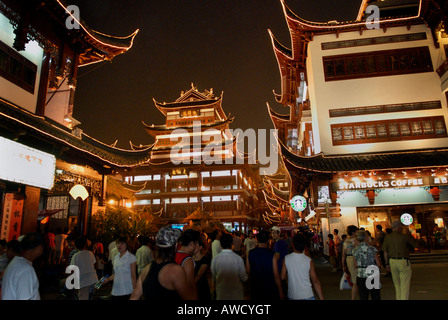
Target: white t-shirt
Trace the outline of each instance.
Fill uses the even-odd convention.
[[[34,269],[32,265],[32,262],[21,256],[16,256],[8,265],[5,271],[2,283],[2,300],[40,300],[39,287],[39,283]]]
[[[216,284],[216,300],[244,300],[244,293],[243,282],[248,279],[243,259],[238,255],[229,249],[223,249],[217,256],[212,259],[211,264],[212,281]]]
[[[94,267],[96,260],[92,252],[87,250],[82,250],[73,255],[72,259],[70,264],[78,267],[80,272],[80,286],[81,288],[92,285],[98,281],[97,273]]]
[[[112,295],[117,296],[127,295],[132,293],[133,289],[131,273],[131,264],[137,261],[136,256],[127,251],[121,258],[119,253],[115,255],[113,263],[114,277],[113,284]]]
[[[288,298],[293,300],[306,299],[313,297],[314,295],[312,288],[312,285],[310,281],[310,267],[311,259],[303,253],[301,254],[294,252],[285,256],[285,265],[287,269],[288,279]]]

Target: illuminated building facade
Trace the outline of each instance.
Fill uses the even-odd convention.
[[[90,216],[98,206],[103,206],[105,201],[107,176],[115,171],[143,163],[149,159],[149,150],[123,150],[96,140],[83,132],[77,120],[73,118],[73,105],[78,69],[83,66],[112,59],[130,49],[137,31],[127,37],[109,36],[92,30],[74,16],[60,0],[33,1],[22,1],[0,0],[0,186],[1,232],[0,237],[10,240],[18,235],[36,231],[40,219],[57,211],[50,220],[50,227],[72,228],[77,225],[82,234],[88,233]],[[87,191],[88,197],[82,200],[71,197],[69,191],[76,185],[80,185]],[[67,20],[73,27],[68,29]]]
[[[177,100],[169,103],[154,101],[155,107],[167,117],[164,125],[144,124],[144,128],[155,140],[154,144],[146,146],[131,145],[135,150],[152,147],[150,162],[125,173],[124,181],[130,184],[146,183],[145,188],[136,194],[135,207],[151,206],[153,212],[160,212],[162,220],[172,224],[182,224],[187,216],[199,208],[204,212],[209,214],[216,220],[222,222],[228,230],[240,230],[246,232],[248,227],[259,225],[262,199],[257,191],[261,184],[258,164],[250,164],[247,155],[236,150],[236,140],[229,128],[229,124],[233,121],[233,117],[224,113],[222,106],[222,95],[215,96],[212,89],[201,92],[192,84],[190,89],[182,92]]]
[[[324,23],[308,21],[298,16],[282,1],[284,12],[291,37],[291,48],[284,47],[270,33],[281,76],[281,93],[276,95],[277,102],[289,108],[289,113],[279,114],[267,106],[273,123],[279,130],[279,140],[283,160],[291,176],[290,196],[305,194],[309,200],[309,206],[302,216],[315,212],[322,223],[324,234],[335,228],[344,230],[347,225],[354,224],[367,229],[374,235],[377,223],[387,227],[404,212],[412,214],[416,223],[410,226],[415,235],[434,245],[433,230],[439,228],[445,230],[448,216],[448,148],[448,138],[446,125],[448,118],[447,100],[448,76],[447,70],[448,38],[445,28],[447,24],[447,2],[434,0],[408,1],[371,1],[363,0],[355,21],[344,22],[332,21]],[[367,9],[372,4],[378,9],[379,20],[373,22]]]

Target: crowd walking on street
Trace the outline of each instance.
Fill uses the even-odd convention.
[[[316,264],[330,263],[331,269],[325,269],[338,278],[342,272],[341,290],[351,290],[351,300],[381,300],[381,286],[380,269],[385,270],[384,277],[392,277],[397,300],[408,300],[412,270],[409,259],[410,250],[419,244],[399,221],[394,221],[386,234],[379,224],[375,238],[366,230],[350,225],[344,230],[332,229],[325,241],[328,251],[325,255],[322,230],[313,229],[305,225],[292,230],[283,230],[278,226],[244,234],[218,229],[209,234],[193,229],[182,230],[169,227],[160,228],[155,238],[139,236],[137,240],[119,236],[109,243],[104,243],[98,238],[91,240],[74,230],[69,234],[58,229],[55,234],[46,229],[46,233],[31,233],[9,242],[0,241],[0,292],[2,300],[39,300],[42,296],[40,291],[48,287],[50,282],[66,284],[69,275],[65,273],[67,266],[76,266],[79,270],[79,285],[69,297],[80,300],[92,300],[92,288],[109,287],[108,299],[115,300],[211,300],[325,300],[325,285],[319,279]]]

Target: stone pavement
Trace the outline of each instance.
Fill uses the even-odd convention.
[[[448,262],[411,263],[412,269],[412,273],[410,293],[410,300],[448,300]],[[322,286],[324,298],[328,300],[351,300],[351,290],[339,290],[339,283],[342,276],[342,272],[331,273],[332,268],[329,263],[322,263],[322,258],[315,258],[316,271]],[[395,300],[395,291],[391,277],[385,277],[386,270],[382,268],[380,280],[382,285],[381,292],[381,300]]]
[[[433,260],[428,260],[428,262],[411,263],[413,272],[411,280],[410,300],[448,300],[448,262]],[[342,271],[331,273],[332,267],[329,263],[323,263],[324,259],[319,257],[314,259],[317,274],[321,283],[325,300],[351,300],[351,290],[339,290],[339,283],[342,276]],[[395,291],[391,277],[385,277],[386,270],[381,269],[381,285],[382,283],[381,296],[382,300],[395,300]],[[53,289],[40,291],[42,300],[56,300],[59,294],[54,286]],[[111,283],[101,289],[100,295],[104,297],[110,294],[111,288]]]

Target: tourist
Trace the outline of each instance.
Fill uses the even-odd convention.
[[[379,223],[376,227],[377,235],[375,238],[374,242],[374,246],[376,247],[379,252],[379,254],[381,261],[382,266],[386,267],[386,262],[384,258],[384,252],[382,249],[382,245],[383,245],[386,234],[382,229],[382,227]],[[388,271],[386,277],[390,277],[391,275]]]
[[[343,245],[342,268],[344,273],[350,277],[350,282],[352,283],[351,298],[352,300],[356,300],[358,293],[358,288],[356,284],[357,274],[357,270],[354,264],[353,251],[357,244],[356,237],[356,231],[359,229],[355,226],[351,225],[347,227],[347,232],[348,236]]]
[[[136,252],[137,266],[138,275],[140,275],[143,269],[152,261],[153,257],[152,251],[149,245],[150,243],[150,238],[148,237],[140,236],[138,239],[140,243],[141,246],[138,248]]]
[[[71,260],[70,264],[78,267],[80,277],[79,281],[80,289],[77,290],[78,300],[89,300],[90,296],[90,287],[98,281],[98,279],[95,268],[95,264],[96,260],[92,252],[87,249],[87,237],[82,236],[75,239],[75,245],[78,251],[74,254]]]
[[[188,300],[195,298],[188,285],[186,276],[181,266],[174,262],[174,256],[178,239],[176,233],[173,228],[165,227],[160,229],[156,237],[156,241],[153,261],[143,269],[141,275],[138,277],[136,286],[131,296],[130,300],[138,300],[143,297],[146,300],[170,301],[183,299]]]
[[[1,299],[1,289],[4,272],[9,264],[16,255],[17,257],[20,253],[20,243],[19,241],[14,239],[6,243],[6,252],[1,256],[0,257],[0,301]]]
[[[261,231],[256,235],[259,246],[249,251],[246,264],[246,271],[249,276],[250,284],[250,294],[251,300],[261,300],[265,299],[270,300],[275,300],[284,299],[284,296],[279,272],[274,272],[273,263],[274,265],[274,253],[268,247],[268,243],[270,235],[268,231]]]
[[[206,250],[203,240],[199,240],[196,250],[193,256],[195,263],[195,282],[197,290],[197,295],[199,300],[203,300],[208,301],[212,299],[211,292],[208,279],[208,272],[210,271],[211,259],[205,254]]]
[[[313,256],[315,257],[319,256],[320,252],[320,240],[319,235],[316,229],[315,232],[312,238],[313,248]]]
[[[104,247],[102,243],[99,238],[96,238],[93,245],[92,250],[96,260],[95,267],[97,273],[97,277],[100,279],[104,276],[105,264],[107,264],[107,261],[105,261],[104,254]]]
[[[16,256],[20,254],[20,242],[17,240],[12,240],[6,243],[6,249],[3,255],[0,256],[0,288],[1,286],[1,281],[4,270],[6,270],[7,266],[12,259]]]
[[[5,239],[1,239],[0,242],[0,256],[1,256],[6,253],[7,247],[7,241]]]
[[[33,267],[33,262],[41,256],[44,251],[45,239],[40,233],[29,233],[21,240],[20,247],[21,255],[16,255],[8,265],[4,273],[2,281],[2,288],[1,292],[2,296],[2,300],[40,300],[39,283],[36,273]]]
[[[118,254],[114,256],[113,265],[113,274],[109,277],[105,279],[103,283],[105,284],[113,280],[113,285],[111,295],[111,300],[129,300],[130,297],[136,285],[136,258],[133,254],[128,251],[128,243],[126,238],[121,237],[116,240]]]
[[[253,233],[253,231],[250,231],[248,235],[248,237],[246,237],[243,243],[243,251],[242,256],[246,258],[247,258],[248,255],[250,251],[251,250],[256,247],[257,243]]]
[[[409,247],[414,248],[418,246],[417,240],[412,237],[410,230],[407,227],[404,235],[403,230],[404,225],[398,220],[392,223],[392,232],[385,237],[382,248],[384,252],[384,256],[386,263],[386,267],[389,272],[391,272],[397,300],[409,300],[409,294],[412,271],[409,258]]]
[[[180,238],[181,247],[177,251],[175,255],[175,262],[180,265],[181,265],[186,275],[188,284],[190,288],[193,292],[193,295],[197,293],[195,282],[195,262],[193,258],[193,255],[197,248],[198,242],[200,239],[200,232],[192,229],[186,229],[182,234]]]
[[[116,238],[114,238],[114,240],[109,243],[108,246],[108,258],[107,271],[109,274],[112,273],[113,267],[113,262],[114,258],[118,251],[117,250],[116,246],[117,246],[116,242]]]
[[[98,238],[96,238],[93,245],[92,250],[95,256],[104,254],[104,247],[100,239]]]
[[[212,233],[212,242],[211,246],[212,254],[212,258],[213,258],[219,254],[222,250],[222,248],[220,242],[220,238],[222,234],[222,231],[217,229]]]
[[[55,252],[55,241],[54,243],[55,236],[52,229],[51,231],[47,225],[45,228],[44,240],[45,238],[45,263],[49,266],[53,265],[53,260]]]
[[[341,261],[342,259],[342,241],[340,237],[339,236],[339,231],[338,229],[334,229],[333,231],[335,248],[335,252],[336,256],[335,256],[337,267],[337,269],[340,269],[342,265]]]
[[[275,226],[271,228],[271,235],[273,240],[275,241],[273,246],[274,258],[275,265],[274,266],[274,271],[276,271],[280,276],[281,268],[282,270],[283,260],[284,258],[289,252],[287,241],[281,238],[281,230],[279,227]]]
[[[380,288],[374,288],[369,289],[366,284],[367,278],[375,273],[374,267],[378,267],[376,274],[380,277],[379,267],[381,264],[377,249],[367,243],[369,237],[366,231],[361,230],[356,232],[356,238],[359,244],[353,251],[354,262],[358,272],[356,281],[358,288],[361,301],[362,300],[369,300],[369,294],[373,300],[381,300]],[[374,285],[379,284],[379,279],[375,281]]]
[[[67,238],[67,234],[62,234],[62,230],[59,226],[57,229],[56,227],[56,233],[54,237],[54,241],[55,247],[54,257],[53,261],[55,265],[60,265],[62,262],[64,248],[66,247],[66,243],[65,239]]]
[[[216,300],[244,300],[244,291],[243,284],[248,278],[242,257],[234,253],[231,248],[233,240],[232,236],[226,233],[221,235],[220,242],[223,249],[219,254],[212,259],[211,265],[212,281],[214,292],[216,292]]]
[[[3,273],[7,266],[9,262],[9,260],[6,253],[7,251],[7,241],[3,239],[1,239],[0,242],[0,287],[1,285],[1,280]]]
[[[320,300],[324,300],[324,298],[320,282],[317,276],[313,260],[304,253],[307,243],[306,237],[302,233],[297,233],[293,238],[294,251],[284,257],[281,273],[281,277],[283,280],[287,280],[288,285],[287,298],[290,300],[315,300],[313,290],[313,286]]]
[[[69,235],[68,235],[66,239],[67,245],[65,249],[64,248],[63,259],[65,269],[68,265],[70,265],[73,255],[77,253],[78,251],[76,248],[75,243],[75,239],[73,236]]]
[[[333,239],[334,238],[333,234],[328,234],[328,238],[326,242],[329,248],[329,254],[330,264],[331,264],[333,268],[332,268],[331,272],[336,272],[337,270],[337,263],[336,254],[335,243]]]
[[[233,240],[233,251],[237,254],[241,256],[242,254],[242,245],[243,243],[241,237],[236,233],[238,232],[234,231],[232,232]]]

